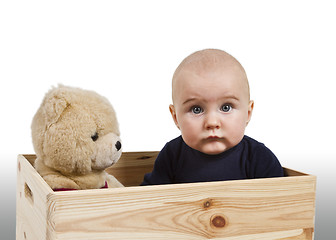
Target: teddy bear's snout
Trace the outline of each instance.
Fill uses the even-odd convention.
[[[111,166],[116,163],[119,159],[122,153],[122,144],[119,136],[111,132],[105,135],[98,138],[97,141],[93,142],[94,146],[94,150],[91,156],[91,168],[95,170],[101,170]]]
[[[115,145],[115,146],[118,152],[121,148],[122,146],[122,145],[120,141],[117,141]]]

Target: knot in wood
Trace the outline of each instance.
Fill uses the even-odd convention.
[[[203,206],[205,209],[209,208],[212,204],[212,203],[211,199],[206,199],[208,200],[204,201]]]
[[[225,217],[219,216],[214,216],[211,221],[212,225],[217,228],[223,228],[225,226],[226,222],[224,218]]]

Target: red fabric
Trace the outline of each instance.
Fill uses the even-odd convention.
[[[53,191],[67,191],[78,190],[78,189],[64,188],[55,188],[57,189],[53,189]],[[105,188],[109,188],[108,187],[107,181],[105,181],[105,185],[102,187],[101,188],[101,189]]]

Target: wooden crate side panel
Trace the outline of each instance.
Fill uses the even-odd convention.
[[[159,152],[124,152],[119,161],[115,165],[105,170],[110,174],[114,176],[126,187],[131,186],[138,186],[142,183],[145,173],[151,172],[156,158]]]
[[[25,155],[21,155],[33,166],[36,159],[36,155],[34,154],[23,154]]]
[[[284,175],[289,177],[294,176],[303,176],[308,175],[308,174],[297,171],[292,169],[286,168],[284,166],[283,171],[284,169]]]
[[[189,235],[184,235],[180,234],[178,235],[174,232],[168,232],[164,233],[160,232],[154,233],[147,233],[139,232],[135,234],[131,231],[129,234],[125,233],[114,232],[110,234],[99,232],[89,232],[77,237],[73,237],[75,233],[70,233],[62,235],[61,238],[56,239],[62,239],[87,240],[94,239],[101,240],[99,239],[110,240],[116,239],[125,240],[182,240],[202,240],[206,239],[221,240],[309,240],[313,239],[313,229],[293,229],[295,230],[271,232],[267,232],[258,234],[243,235],[230,237],[209,238],[201,237],[196,236],[192,237]]]
[[[16,205],[16,240],[45,240],[47,235],[47,223],[46,196],[52,191],[49,187],[24,156],[20,155],[19,154],[17,164],[17,172]]]
[[[151,151],[149,152],[123,152],[121,158],[116,164],[111,167],[106,169],[108,173],[115,176],[123,185],[127,187],[132,186],[139,186],[143,180],[144,175],[149,172],[151,172],[156,158],[159,152],[157,151]],[[302,176],[307,174],[296,171],[288,168],[284,168],[285,176]],[[27,160],[33,165],[37,155],[24,155]]]
[[[151,172],[156,158],[159,152],[157,151],[153,151],[151,152],[124,152],[121,157],[119,161],[114,165],[106,170],[110,174],[115,176],[123,185],[127,187],[132,186],[138,186],[142,183],[144,175],[149,172]],[[308,175],[288,168],[284,168],[285,176],[301,176]]]
[[[301,176],[299,177],[262,179],[204,183],[182,184],[159,186],[133,187],[117,189],[74,191],[69,193],[58,193],[49,196],[50,206],[49,222],[54,222],[57,239],[93,239],[97,240],[102,239],[264,239],[285,239],[311,239],[314,228],[315,202],[315,176]]]

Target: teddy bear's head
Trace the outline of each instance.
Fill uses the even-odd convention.
[[[32,122],[32,138],[33,144],[37,157],[37,161],[46,166],[64,174],[76,174],[80,175],[88,173],[95,170],[103,170],[118,161],[121,155],[121,144],[119,128],[115,112],[108,100],[95,92],[60,85],[59,87],[51,89],[46,95]]]

